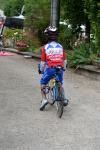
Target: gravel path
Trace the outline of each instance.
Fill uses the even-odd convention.
[[[63,116],[60,120],[57,116],[55,107],[48,106],[45,111],[41,112],[39,109],[41,97],[39,85],[40,76],[37,71],[37,67],[38,61],[33,59],[25,59],[23,56],[17,55],[13,56],[8,56],[0,57],[0,150],[100,150],[100,82],[98,81],[92,80],[83,76],[76,74],[70,70],[66,71],[64,77],[64,86],[66,95],[69,97],[70,101],[69,106],[65,108]]]

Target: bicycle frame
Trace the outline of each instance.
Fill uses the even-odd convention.
[[[63,92],[62,88],[63,89],[61,84],[59,80],[58,74],[61,68],[56,68],[56,72],[52,79],[50,80],[49,84],[44,87],[44,91],[48,100],[48,102],[53,105],[56,101],[56,103],[57,113],[59,118],[61,118],[63,113],[64,105],[63,106],[64,102]],[[49,102],[51,99],[52,101],[52,103]]]
[[[62,86],[59,80],[58,73],[59,70],[58,70],[55,75],[53,79],[52,78],[53,82],[52,80],[53,86],[53,98],[54,102],[52,103],[55,103],[56,101],[57,114],[59,118],[61,118],[63,113],[64,105],[64,99],[63,95]]]
[[[51,83],[53,79],[52,92],[53,90],[53,97],[54,101],[57,101],[58,89],[59,88],[60,90],[60,85],[58,81],[56,79],[56,77],[51,80]]]
[[[61,67],[60,68],[56,68],[57,70],[56,70],[56,74],[53,76],[53,78],[50,80],[49,84],[44,87],[44,91],[47,96],[49,92],[52,91],[53,94],[52,95],[54,101],[57,101],[58,99],[57,99],[57,95],[58,95],[57,90],[58,90],[59,93],[59,95],[62,94],[62,86],[59,80],[58,73],[60,71]],[[59,90],[58,89],[59,89]]]

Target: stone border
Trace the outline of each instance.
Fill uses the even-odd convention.
[[[96,66],[92,65],[79,65],[77,69],[74,71],[80,74],[85,75],[85,76],[93,79],[98,80],[100,81],[100,68]]]

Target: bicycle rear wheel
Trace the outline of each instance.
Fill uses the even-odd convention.
[[[58,97],[59,99],[57,102],[57,114],[60,119],[62,117],[64,108],[63,101],[62,97]]]
[[[60,88],[57,84],[56,86],[56,99],[57,113],[58,117],[61,118],[63,114],[64,107],[64,103],[62,94],[60,92]]]

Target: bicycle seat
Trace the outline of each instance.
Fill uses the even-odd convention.
[[[60,66],[55,66],[54,68],[56,69],[56,73],[57,73],[62,69],[64,68]]]

